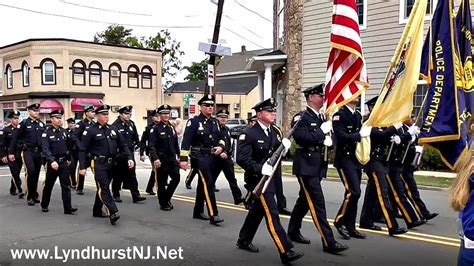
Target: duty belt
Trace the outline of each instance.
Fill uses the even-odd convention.
[[[191,153],[196,154],[212,154],[213,152],[213,148],[196,147],[192,147],[191,149]]]
[[[23,144],[22,147],[23,150],[27,151],[31,151],[37,153],[40,151],[39,147],[33,147],[26,145],[28,144]]]
[[[98,155],[100,156],[93,156],[92,159],[99,162],[100,163],[106,163],[110,164],[113,163],[114,159],[115,158],[109,157],[105,157],[107,156]]]
[[[67,157],[65,156],[55,156],[55,161],[58,163],[63,163],[67,161]]]
[[[321,152],[323,151],[323,147],[317,146],[313,146],[305,147],[297,146],[297,149],[299,149],[305,152],[309,151],[310,152]]]

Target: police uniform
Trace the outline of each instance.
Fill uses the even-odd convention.
[[[88,159],[85,155],[90,154],[91,158],[91,167],[96,182],[97,190],[93,210],[93,217],[104,217],[101,210],[104,204],[111,223],[114,224],[119,219],[118,210],[109,189],[111,179],[114,173],[114,167],[117,162],[116,158],[119,153],[127,157],[128,160],[133,160],[132,155],[123,137],[115,126],[107,124],[103,125],[96,123],[84,131],[81,142],[79,155],[80,159],[79,169],[86,169]],[[96,115],[103,115],[108,114],[110,107],[107,105],[102,105],[95,110]]]
[[[20,176],[22,165],[23,165],[19,149],[16,154],[14,154],[16,160],[12,161],[8,160],[8,165],[12,176],[10,190],[10,195],[17,195],[21,198],[23,198],[24,194],[21,186],[22,182]],[[10,124],[1,131],[0,130],[1,151],[2,155],[0,157],[4,157],[8,155],[8,149],[10,145],[14,135],[18,128]],[[12,111],[7,116],[9,119],[16,118],[18,119],[20,115],[20,111]]]
[[[50,201],[51,193],[57,178],[59,177],[64,213],[67,214],[73,214],[77,209],[71,207],[71,196],[69,174],[69,166],[68,161],[70,161],[71,156],[68,147],[73,140],[65,129],[60,126],[56,128],[52,125],[45,129],[42,135],[42,150],[46,161],[45,168],[46,176],[44,181],[41,202],[42,212],[48,212],[48,208]],[[63,111],[58,110],[51,112],[50,117],[53,118],[57,118],[62,119]],[[51,164],[57,164],[58,168],[54,169]]]
[[[331,138],[321,129],[321,125],[325,122],[323,114],[313,108],[309,105],[303,114],[296,116],[293,120],[294,126],[293,137],[297,146],[293,161],[293,174],[297,176],[300,187],[299,196],[293,209],[288,228],[288,234],[291,240],[298,243],[309,244],[310,242],[301,235],[300,229],[302,225],[302,221],[309,210],[314,223],[321,236],[324,251],[330,253],[338,253],[348,248],[348,247],[337,242],[327,220],[324,196],[321,186],[321,167],[324,163],[324,151],[326,145],[333,146],[331,141],[324,145],[325,138]],[[310,95],[318,95],[323,98],[324,92],[324,84],[320,84],[309,88],[304,91],[305,97],[309,100]]]
[[[149,142],[150,131],[157,123],[153,121],[152,123],[148,124],[142,134],[139,145],[139,155],[142,156],[146,155],[149,156],[148,144]],[[146,192],[151,195],[155,195],[155,192],[153,192],[153,188],[155,185],[155,172],[152,168],[146,188]],[[158,115],[158,107],[151,112],[151,116],[155,116]]]
[[[14,155],[20,153],[25,167],[25,178],[27,186],[26,192],[26,196],[29,206],[33,206],[35,203],[39,203],[37,189],[39,175],[42,163],[41,150],[41,135],[46,127],[43,122],[30,117],[21,121],[19,126],[14,135],[9,147],[9,155]],[[38,103],[27,106],[27,110],[34,110],[39,111],[40,105]]]
[[[71,142],[69,147],[68,148],[69,151],[71,156],[70,155],[69,173],[70,185],[72,189],[76,189],[77,185],[76,168],[77,168],[78,160],[78,149],[76,142]],[[74,118],[68,118],[66,121],[68,125],[68,127],[66,130],[69,136],[73,138],[77,141],[77,144],[79,141],[74,137],[73,136],[73,132],[75,128],[75,122]],[[69,125],[73,125],[74,127],[70,130]]]
[[[357,231],[355,226],[358,206],[358,201],[361,195],[361,188],[360,188],[362,172],[362,167],[355,155],[356,146],[361,140],[361,136],[359,132],[362,126],[362,116],[359,112],[345,105],[337,112],[333,116],[333,129],[337,144],[334,165],[345,188],[344,200],[337,213],[334,223],[335,227],[343,238],[347,239],[351,237],[360,238],[366,238],[363,234]]]
[[[84,119],[80,121],[76,124],[76,128],[73,131],[73,137],[77,139],[75,140],[80,143],[82,139],[83,132],[95,124],[95,122],[84,117]],[[83,189],[85,180],[85,176],[80,174],[81,173],[77,172],[77,180],[76,185],[77,183],[76,191],[78,195],[83,195]],[[90,166],[91,159],[90,156],[86,154],[85,168],[91,167]],[[78,150],[72,152],[73,157],[76,157],[72,160],[79,161],[78,155],[79,153],[79,148],[76,149]],[[84,109],[84,114],[88,112],[94,111],[94,106],[90,105]],[[76,171],[76,166],[74,166],[74,171]]]
[[[168,122],[161,121],[150,130],[149,147],[150,159],[152,163],[159,160],[161,164],[159,168],[155,169],[155,182],[157,185],[157,194],[160,208],[165,211],[169,211],[174,208],[170,201],[180,180],[179,165],[177,160],[180,152],[178,142],[178,138],[173,126]],[[171,107],[165,104],[158,108],[158,114],[169,114],[171,111]],[[167,186],[169,176],[171,180]]]
[[[187,176],[186,177],[185,181],[185,185],[187,189],[191,189],[192,187],[191,185],[194,178],[198,173],[197,163],[195,158],[191,157],[190,158],[191,165],[190,168],[191,168]]]
[[[195,158],[196,165],[192,166],[197,168],[199,177],[193,214],[193,218],[205,220],[210,219],[210,223],[216,225],[223,221],[218,215],[218,211],[215,198],[214,185],[213,168],[216,164],[216,158],[212,153],[215,147],[219,146],[223,149],[225,144],[217,120],[212,117],[206,117],[201,111],[201,114],[190,119],[187,123],[183,138],[180,155],[180,162],[188,162],[188,155]],[[198,102],[199,106],[206,105],[213,105],[215,101],[214,96],[210,95],[204,95]],[[204,208],[204,200],[208,209],[209,219],[203,213]]]
[[[130,190],[132,197],[133,203],[137,203],[147,199],[141,196],[138,187],[138,183],[136,175],[136,166],[129,169],[127,165],[128,157],[123,154],[119,154],[116,159],[117,161],[112,183],[112,191],[115,202],[123,202],[120,198],[120,192],[123,182],[123,188]],[[129,153],[132,154],[132,160],[135,162],[133,154],[135,149],[139,144],[138,132],[134,123],[132,120],[126,121],[122,121],[119,116],[112,125],[116,127],[118,131],[122,136],[129,149]],[[130,114],[132,111],[132,105],[122,107],[117,111],[121,114]]]
[[[220,173],[224,171],[224,175],[228,182],[233,196],[234,202],[237,205],[243,202],[242,193],[238,185],[235,177],[234,168],[234,163],[232,158],[233,154],[232,141],[229,129],[225,124],[221,125],[219,125],[225,144],[225,148],[222,154],[225,153],[228,158],[224,159],[219,155],[216,156],[216,160],[217,162],[214,168],[215,172],[213,175],[215,179],[213,184],[215,184]],[[218,117],[223,116],[228,117],[230,112],[226,109],[222,109],[217,112],[216,116]]]

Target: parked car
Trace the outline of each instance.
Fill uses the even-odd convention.
[[[244,126],[246,125],[246,121],[243,119],[232,118],[228,119],[228,120],[226,124],[228,128],[229,126],[229,129],[231,129],[238,126]]]

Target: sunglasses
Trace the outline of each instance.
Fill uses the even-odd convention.
[[[208,107],[213,107],[213,105],[211,104],[203,104],[203,106]]]

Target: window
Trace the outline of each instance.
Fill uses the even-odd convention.
[[[102,66],[99,62],[95,61],[92,61],[89,66],[89,85],[92,86],[101,86],[102,84]]]
[[[399,24],[403,24],[407,22],[413,8],[415,4],[415,0],[400,0],[400,5]],[[426,15],[425,20],[429,20],[430,10],[431,0],[427,0],[427,7],[426,11],[427,17]],[[433,0],[433,4],[432,9],[434,12],[438,0]]]
[[[112,63],[109,67],[109,86],[112,87],[121,87],[121,68],[119,64],[117,63]]]
[[[86,67],[84,61],[83,61],[79,59],[75,59],[77,60],[73,61],[72,68],[72,84],[75,85],[85,85],[85,73]]]
[[[147,66],[143,66],[141,74],[142,74],[142,88],[145,89],[151,89],[152,87],[152,71],[151,67]]]
[[[413,109],[413,113],[416,117],[420,111],[424,98],[427,92],[428,88],[426,81],[419,81],[417,87],[414,97]]]
[[[138,88],[139,86],[138,78],[139,72],[139,70],[137,66],[135,65],[130,65],[127,72],[128,74],[128,87],[131,88]]]
[[[51,59],[44,59],[41,64],[42,76],[42,84],[45,85],[52,85],[56,84],[56,66],[55,62]]]
[[[7,81],[7,89],[12,89],[13,87],[13,73],[12,69],[10,65],[7,65],[6,69]]]
[[[29,66],[27,62],[25,60],[22,65],[22,79],[23,87],[28,87],[29,85]]]
[[[357,12],[359,25],[359,29],[362,30],[366,29],[367,27],[367,0],[356,0]]]

